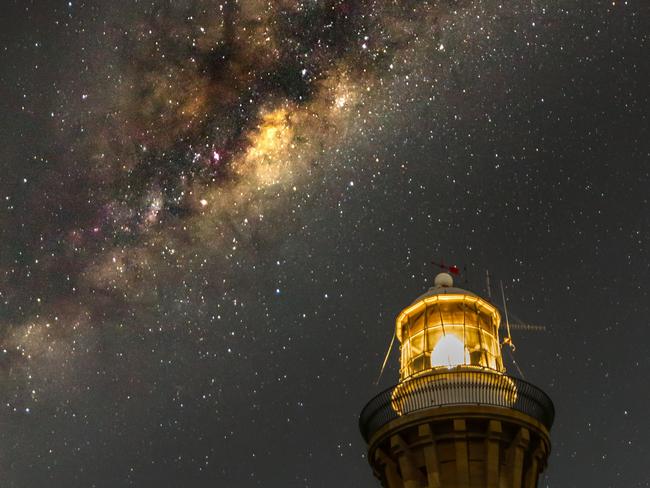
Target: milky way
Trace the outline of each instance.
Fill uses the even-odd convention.
[[[553,453],[542,486],[648,486],[636,466],[648,397],[642,372],[650,366],[642,331],[647,324],[648,243],[648,9],[642,2],[500,1],[239,1],[186,0],[170,2],[11,2],[3,7],[0,63],[2,76],[0,158],[6,168],[0,182],[0,273],[0,406],[0,464],[7,487],[68,486],[375,487],[355,421],[361,406],[380,388],[373,385],[390,336],[393,317],[431,282],[433,258],[467,264],[467,287],[484,294],[484,269],[505,282],[514,313],[546,330],[515,337],[522,373],[551,394],[558,408]],[[381,384],[385,388],[396,380],[394,356]]]
[[[397,8],[389,4],[333,2],[317,4],[246,2],[238,3],[190,2],[149,7],[133,12],[125,25],[112,16],[118,12],[99,12],[108,18],[101,33],[116,54],[94,51],[87,62],[91,81],[81,94],[59,94],[72,107],[55,122],[68,149],[66,157],[47,155],[48,163],[59,167],[47,171],[64,173],[75,195],[49,193],[45,213],[54,213],[56,228],[37,229],[48,263],[43,278],[46,297],[37,297],[37,311],[18,328],[9,328],[8,348],[30,357],[29,347],[59,349],[47,340],[53,334],[85,334],[106,316],[111,323],[132,318],[143,307],[157,307],[162,287],[169,281],[193,289],[203,304],[208,290],[219,297],[230,287],[224,284],[240,254],[249,255],[266,242],[292,236],[292,225],[276,225],[282,214],[294,210],[291,193],[309,197],[310,186],[317,182],[316,193],[348,163],[339,155],[342,146],[356,145],[382,123],[381,117],[400,103],[391,91],[396,63],[403,68],[440,36],[441,22],[457,13],[458,2]],[[52,184],[54,175],[47,175],[46,185]],[[418,23],[408,21],[413,15],[421,19]]]

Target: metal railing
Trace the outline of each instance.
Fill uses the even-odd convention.
[[[366,404],[360,415],[359,424],[363,437],[367,441],[383,426],[392,420],[416,411],[454,405],[483,405],[500,407],[518,411],[528,415],[539,421],[549,429],[553,422],[555,413],[552,401],[542,390],[523,380],[502,374],[480,371],[450,371],[432,373],[411,379],[389,388],[376,396]]]

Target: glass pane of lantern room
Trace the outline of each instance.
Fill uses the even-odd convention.
[[[423,330],[424,326],[425,318],[425,313],[423,309],[422,311],[416,314],[409,320],[410,326],[410,335],[414,335]]]
[[[450,323],[455,324],[464,324],[466,320],[464,310],[465,306],[464,301],[455,301],[450,304],[449,312],[450,316]]]
[[[466,342],[470,360],[470,364],[474,366],[485,367],[488,365],[483,342],[482,344],[482,338],[479,334],[480,329],[478,327],[470,326],[466,328]]]
[[[427,309],[426,318],[428,327],[435,327],[440,326],[441,322],[441,317],[439,308],[437,302],[432,304],[428,305]]]
[[[491,333],[492,333],[494,326],[491,313],[490,315],[485,308],[481,307],[479,313],[479,323],[481,328]]]
[[[493,369],[500,369],[496,361],[497,356],[498,352],[498,343],[495,337],[488,333],[482,332],[482,336],[485,347],[486,353],[487,362],[487,366]]]
[[[423,331],[418,332],[418,333],[411,337],[410,341],[411,351],[411,358],[422,354],[424,346],[424,335]]]
[[[441,314],[443,324],[446,326],[458,322],[454,322],[454,313],[456,306],[451,302],[447,300],[440,300],[438,303],[438,310],[440,316]],[[462,318],[460,322],[462,324]]]
[[[465,311],[465,315],[464,319],[466,324],[471,325],[478,325],[479,320],[477,310],[475,304],[467,304]]]
[[[411,365],[412,371],[413,374],[421,372],[429,368],[428,355],[423,354],[414,358]]]
[[[427,352],[431,353],[431,351],[435,346],[443,335],[442,331],[442,327],[438,326],[434,328],[427,328],[427,343],[426,341],[427,348]]]

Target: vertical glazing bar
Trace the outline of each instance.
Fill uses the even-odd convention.
[[[439,313],[441,326],[443,334],[443,337],[446,336],[446,333],[444,325],[444,321],[441,308],[441,304],[440,300],[436,298],[436,300],[435,302]]]
[[[429,307],[425,302],[424,319],[423,332],[424,336],[423,341],[423,353],[426,359],[427,352],[430,351],[429,344],[428,332],[429,324]],[[431,365],[430,354],[429,359],[427,367],[424,369],[428,369]]]
[[[471,356],[467,347],[466,334],[466,305],[465,303],[466,295],[463,295],[462,307],[463,313],[463,364],[467,364],[466,359],[469,358],[469,362],[471,365]]]
[[[484,367],[490,366],[487,363],[487,355],[485,352],[487,348],[485,347],[482,335],[481,318],[481,313],[478,306],[478,303],[475,302],[477,317],[477,328],[479,340],[479,345],[481,353],[479,359],[480,363],[486,363],[484,364],[479,364]],[[485,361],[483,358],[485,354]]]

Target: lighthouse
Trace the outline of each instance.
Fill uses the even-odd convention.
[[[368,459],[375,475],[384,488],[536,488],[540,473],[545,469],[550,451],[550,430],[554,417],[553,403],[541,389],[519,378],[508,375],[503,362],[500,338],[501,314],[498,308],[487,300],[469,291],[455,287],[451,274],[441,273],[436,276],[433,287],[417,298],[398,315],[395,324],[395,336],[400,344],[400,364],[399,383],[371,399],[361,412],[359,423],[362,435],[368,444]]]

